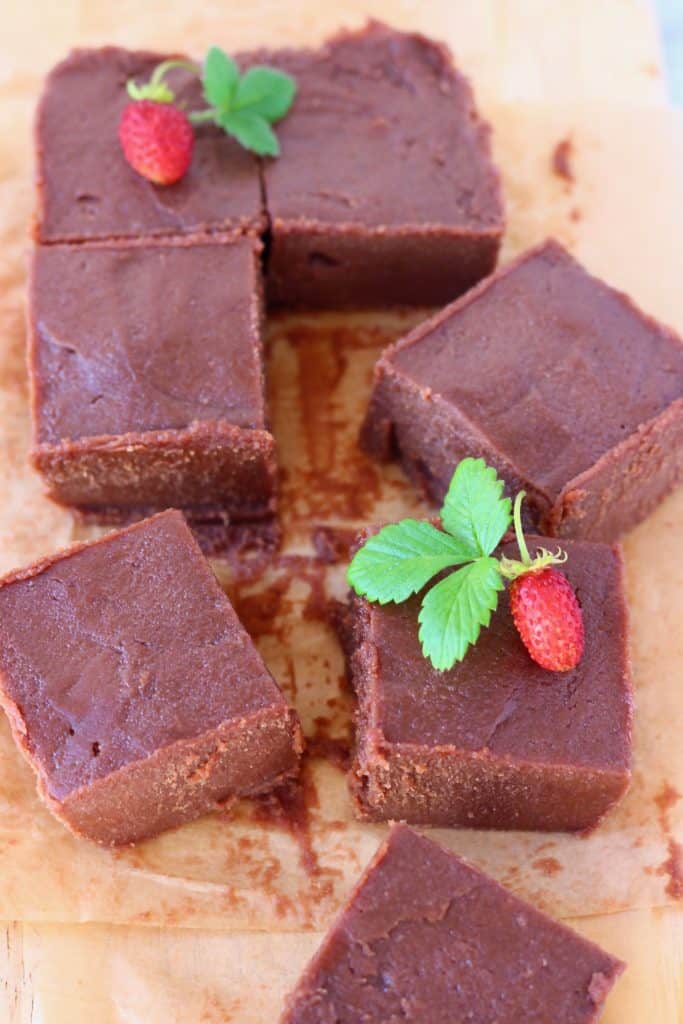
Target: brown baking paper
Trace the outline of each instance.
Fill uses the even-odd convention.
[[[33,1021],[84,1024],[238,1024],[275,1024],[284,998],[322,938],[316,932],[279,934],[176,930],[98,926],[29,925],[8,927],[5,937],[0,931],[0,973],[17,979],[0,994],[0,1018],[4,1024],[28,1024]],[[683,987],[680,960],[683,943],[683,916],[669,907],[656,911],[631,911],[598,918],[570,920],[573,928],[630,963],[607,1001],[600,1024],[676,1024]]]
[[[250,581],[228,564],[216,567],[282,688],[300,711],[306,733],[313,741],[300,789],[284,799],[241,805],[231,817],[214,815],[130,850],[108,852],[73,838],[38,802],[31,773],[16,751],[4,721],[0,727],[0,918],[34,922],[114,922],[213,930],[210,955],[202,943],[185,952],[183,936],[165,936],[147,981],[135,950],[146,948],[144,935],[111,959],[121,974],[92,972],[92,985],[131,1004],[136,991],[145,992],[147,1012],[128,1010],[124,1020],[164,1020],[164,994],[189,957],[198,972],[243,968],[245,985],[256,955],[267,988],[279,993],[315,945],[309,933],[324,928],[386,830],[354,822],[341,768],[351,715],[340,650],[322,613],[323,597],[343,594],[343,564],[327,564],[354,525],[424,512],[396,467],[381,468],[360,456],[354,440],[368,393],[371,368],[381,348],[420,317],[358,314],[271,318],[269,380],[274,427],[283,468],[282,511],[286,545],[273,566]],[[236,46],[314,38],[341,21],[356,22],[361,8],[451,39],[476,79],[486,111],[494,123],[496,155],[504,170],[510,220],[505,259],[548,234],[555,234],[595,271],[628,290],[649,310],[683,329],[680,164],[672,137],[681,127],[666,109],[567,105],[572,78],[590,96],[612,75],[622,75],[624,88],[654,101],[660,84],[646,67],[642,34],[626,50],[604,36],[610,54],[587,61],[589,4],[576,3],[575,52],[554,36],[543,52],[567,63],[552,90],[553,107],[522,103],[549,74],[534,56],[521,68],[511,25],[492,14],[506,5],[465,5],[457,17],[449,5],[389,4],[354,5],[342,16],[324,5],[315,19],[306,4],[272,5],[272,19],[232,10],[230,27],[190,10],[157,21],[139,4],[31,4],[11,23],[2,45],[7,56],[0,87],[0,569],[9,569],[59,548],[77,535],[69,515],[42,498],[39,480],[25,467],[29,433],[24,365],[23,304],[27,221],[33,204],[27,126],[43,68],[72,44],[111,41],[177,48],[179,41],[200,53],[210,41]],[[665,904],[680,896],[679,857],[683,826],[683,772],[682,649],[683,571],[677,551],[683,531],[683,494],[677,494],[625,541],[637,696],[635,781],[627,797],[590,838],[439,830],[436,837],[555,915],[574,916]],[[116,948],[120,931],[35,929],[21,931],[36,961],[74,971],[86,936],[105,950]],[[569,178],[552,171],[552,155],[561,140],[569,140]],[[533,24],[539,4],[518,4],[522,24]],[[55,968],[40,991],[55,994],[63,974]],[[488,44],[494,20],[502,34],[496,48]],[[628,20],[640,5],[616,5]],[[234,1020],[273,1019],[240,1012]],[[244,936],[258,930],[292,935]],[[44,1020],[62,1019],[54,1009]]]

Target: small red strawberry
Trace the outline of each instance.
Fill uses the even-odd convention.
[[[158,185],[167,185],[175,183],[185,175],[191,163],[194,141],[193,129],[185,113],[171,103],[142,99],[129,102],[124,109],[119,125],[119,138],[126,160],[139,174]]]
[[[523,642],[533,660],[543,667],[552,671],[567,671],[576,667],[582,657],[584,646],[584,627],[581,607],[574,591],[566,576],[553,566],[566,560],[566,555],[559,551],[554,554],[542,548],[532,560],[525,541],[521,524],[521,508],[524,492],[519,492],[514,503],[514,526],[521,559],[517,561],[503,557],[500,562],[502,575],[512,581],[510,587],[510,604],[513,620]]]
[[[582,656],[584,644],[584,627],[581,609],[573,589],[565,575],[555,568],[549,567],[528,571],[517,577],[510,586],[510,606],[515,625],[522,640],[533,660],[543,667],[552,671],[567,671],[576,667]]]

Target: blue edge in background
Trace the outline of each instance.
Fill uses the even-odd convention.
[[[683,106],[683,0],[656,0],[656,5],[663,51],[665,72],[669,94],[673,103]]]

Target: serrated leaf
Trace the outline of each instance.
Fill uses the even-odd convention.
[[[291,76],[277,69],[263,66],[256,66],[249,69],[238,83],[234,98],[233,109],[247,111],[261,116],[269,122],[274,122],[284,117],[291,107],[296,91],[296,83]]]
[[[234,60],[219,47],[210,47],[205,60],[203,78],[203,86],[204,96],[208,103],[220,111],[230,109],[240,78],[239,70]]]
[[[454,539],[429,523],[408,519],[387,526],[368,539],[365,544],[355,555],[347,571],[347,581],[357,593],[381,604],[392,602],[400,603],[423,588],[427,582],[444,569],[468,561],[468,555],[462,551]]]
[[[494,468],[486,465],[483,459],[468,458],[462,460],[457,467],[450,484],[441,512],[443,526],[473,558],[488,555],[493,551],[512,522],[510,498],[503,497],[503,481],[499,479]]]
[[[228,134],[232,135],[246,148],[262,156],[277,156],[279,152],[279,145],[276,137],[269,124],[262,116],[245,111],[235,111],[220,112],[217,118],[218,122]]]
[[[424,598],[419,615],[419,636],[424,656],[429,659],[436,669],[442,671],[452,668],[455,663],[463,659],[469,646],[477,641],[481,627],[489,625],[491,614],[497,606],[499,591],[503,589],[503,582],[497,560],[490,557],[482,557],[451,574],[432,588]]]

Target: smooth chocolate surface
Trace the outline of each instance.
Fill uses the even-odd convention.
[[[326,306],[447,302],[493,268],[503,228],[503,212],[498,175],[490,160],[489,127],[477,117],[468,81],[453,67],[448,49],[420,35],[399,32],[372,21],[365,29],[336,35],[318,50],[273,51],[262,58],[294,74],[299,88],[292,112],[277,126],[283,156],[264,165],[266,198],[272,231],[268,288],[274,302]]]
[[[156,186],[137,174],[124,160],[117,134],[121,112],[129,99],[125,88],[128,78],[146,82],[155,66],[169,55],[109,47],[75,51],[50,72],[37,113],[35,129],[38,202],[36,237],[41,242],[75,241],[233,230],[261,231],[265,224],[258,164],[256,158],[216,126],[200,125],[195,130],[196,141],[191,167],[183,180],[171,186]],[[177,98],[192,111],[205,107],[198,79],[185,70],[175,70],[167,76]]]
[[[586,1024],[595,1021],[610,990],[625,966],[606,952],[507,892],[503,887],[442,848],[403,826],[396,826],[382,845],[288,1001],[280,1024],[418,1024],[451,1024],[462,1021],[471,1024]]]
[[[215,240],[192,239],[190,244],[150,244],[131,246],[40,246],[33,253],[29,305],[29,340],[34,430],[33,460],[47,478],[53,497],[68,504],[92,508],[164,507],[172,503],[192,509],[215,508],[239,519],[272,513],[275,484],[274,440],[268,429],[265,405],[262,335],[262,301],[258,243],[246,238]]]
[[[628,297],[588,274],[557,242],[549,241],[526,254],[388,349],[377,365],[373,396],[363,432],[364,445],[380,457],[397,454],[414,480],[435,500],[443,498],[456,463],[466,455],[483,456],[505,479],[512,491],[525,487],[534,518],[543,533],[610,541],[642,520],[683,476],[683,343],[673,333],[639,311]]]
[[[350,665],[358,699],[356,756],[351,778],[360,816],[373,820],[399,819],[419,824],[550,830],[573,830],[591,828],[623,793],[630,777],[632,703],[622,565],[619,551],[609,545],[570,541],[565,546],[569,558],[563,567],[582,605],[586,635],[584,655],[576,669],[561,673],[546,671],[531,660],[516,631],[505,592],[490,623],[461,663],[440,674],[422,655],[418,638],[418,598],[399,605],[376,605],[356,597],[351,605],[355,644]],[[511,557],[518,557],[516,543],[502,548]],[[543,545],[541,538],[531,538],[530,552]]]
[[[147,837],[222,805],[238,795],[262,792],[295,771],[302,741],[297,721],[198,548],[180,512],[169,511],[105,538],[58,554],[5,578],[0,584],[0,698],[10,718],[15,739],[36,772],[40,792],[50,807],[74,832],[103,843],[124,843]]]

